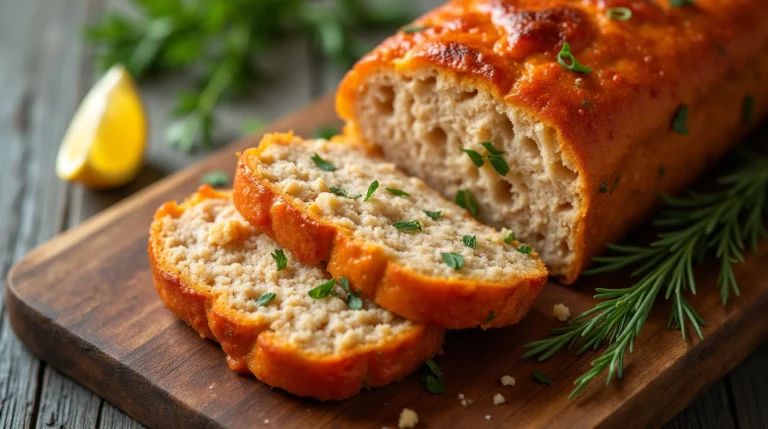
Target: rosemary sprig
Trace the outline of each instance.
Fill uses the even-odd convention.
[[[174,114],[180,118],[170,126],[166,133],[167,142],[188,151],[196,147],[211,148],[215,108],[228,98],[244,95],[264,74],[258,66],[259,57],[266,53],[275,41],[296,35],[312,40],[326,59],[344,68],[348,67],[369,48],[353,33],[359,29],[396,28],[407,22],[411,17],[404,1],[376,5],[364,0],[337,0],[333,2],[317,2],[309,0],[133,0],[137,13],[111,12],[101,24],[88,29],[86,35],[98,48],[96,61],[104,71],[116,63],[122,63],[136,79],[143,79],[152,75],[190,73],[200,82],[193,91],[180,94]]]
[[[700,327],[706,324],[686,298],[687,293],[697,294],[693,266],[712,256],[719,260],[720,268],[717,282],[723,305],[727,305],[731,294],[740,295],[732,264],[744,262],[743,254],[748,245],[755,250],[759,240],[767,235],[764,219],[768,213],[768,154],[750,154],[736,171],[719,179],[719,190],[711,193],[689,192],[681,197],[663,196],[664,207],[653,224],[663,230],[649,246],[610,245],[613,255],[594,258],[598,265],[584,274],[595,274],[618,270],[630,266],[637,267],[632,274],[637,280],[631,287],[622,289],[597,288],[595,298],[602,300],[593,308],[572,319],[567,326],[551,330],[552,337],[527,344],[524,357],[539,355],[539,361],[545,360],[564,347],[570,349],[579,342],[578,354],[608,345],[593,362],[590,370],[575,380],[571,398],[584,390],[591,381],[607,369],[606,386],[615,376],[622,379],[626,352],[633,350],[633,341],[640,333],[659,294],[673,301],[668,326],[674,329],[680,329],[683,339],[687,340],[686,323],[690,325],[699,337],[704,338]]]

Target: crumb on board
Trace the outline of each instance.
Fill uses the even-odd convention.
[[[492,419],[491,415],[486,415],[485,418],[486,420],[490,420]]]
[[[264,422],[264,424],[269,424],[269,419],[265,419]]]
[[[554,317],[558,320],[562,322],[566,322],[571,315],[570,309],[562,303],[557,303],[559,304],[554,305],[553,309]]]
[[[515,378],[509,375],[505,375],[501,377],[501,384],[504,386],[515,386],[516,381]]]
[[[504,404],[505,403],[505,399],[503,395],[499,393],[496,393],[493,397],[493,404],[496,405]]]
[[[404,408],[401,412],[399,419],[398,426],[401,429],[412,428],[416,426],[419,422],[418,415],[415,411],[407,408]]]

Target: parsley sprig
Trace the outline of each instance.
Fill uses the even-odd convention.
[[[355,30],[377,28],[396,28],[409,21],[411,17],[405,1],[378,7],[363,0],[338,0],[334,2],[318,2],[306,0],[133,0],[137,13],[111,12],[99,25],[88,28],[86,36],[98,48],[97,59],[100,68],[105,70],[117,63],[123,64],[135,78],[140,79],[163,74],[175,76],[186,73],[199,83],[193,90],[180,93],[174,113],[179,119],[167,129],[166,138],[169,143],[185,150],[196,148],[211,149],[216,109],[225,100],[248,93],[255,82],[264,81],[265,72],[258,66],[258,60],[270,50],[275,42],[297,35],[313,40],[323,56],[342,68],[347,68],[369,48],[362,40],[354,35]]]
[[[622,379],[626,352],[632,350],[633,341],[640,333],[659,294],[673,301],[668,326],[681,330],[683,340],[687,338],[686,325],[690,325],[699,337],[704,337],[700,329],[705,323],[685,297],[689,293],[696,294],[694,266],[713,256],[719,261],[720,269],[717,283],[723,304],[727,304],[731,294],[740,295],[732,265],[744,262],[744,252],[748,246],[756,250],[759,239],[768,236],[763,220],[768,214],[768,154],[750,154],[736,172],[720,178],[718,191],[708,193],[690,192],[681,197],[663,196],[664,207],[653,224],[663,229],[654,242],[646,246],[611,245],[612,255],[594,258],[598,265],[586,273],[593,274],[608,272],[632,266],[637,267],[632,274],[638,279],[631,287],[620,289],[598,288],[595,297],[602,300],[593,308],[572,319],[566,327],[551,329],[553,337],[527,344],[525,357],[539,355],[540,361],[548,358],[564,347],[569,349],[579,342],[578,353],[608,345],[592,363],[592,369],[575,380],[574,396],[582,391],[600,374],[607,370],[606,384],[610,383],[614,376]]]

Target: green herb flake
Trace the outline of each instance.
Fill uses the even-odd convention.
[[[457,271],[463,267],[464,263],[464,257],[456,253],[451,252],[447,253],[441,253],[441,256],[447,265],[451,268]]]
[[[517,239],[514,232],[510,232],[505,236],[504,241],[506,244],[510,244]]]
[[[669,0],[669,4],[673,7],[682,7],[688,5],[695,5],[695,0]]]
[[[489,323],[495,319],[496,315],[497,314],[493,311],[490,311],[485,321],[486,324]]]
[[[534,380],[541,384],[552,384],[553,380],[546,374],[540,371],[536,370],[532,373]]]
[[[352,199],[356,199],[361,197],[363,195],[359,194],[348,194],[348,192],[344,189],[331,186],[329,188],[330,192],[334,194],[335,195]]]
[[[488,160],[496,172],[502,176],[506,176],[510,170],[510,168],[506,161],[502,157],[498,155],[489,155]]]
[[[308,293],[309,296],[315,299],[321,299],[329,297],[331,294],[332,290],[336,283],[336,280],[332,279],[310,290]]]
[[[455,202],[461,207],[468,211],[473,217],[476,217],[478,210],[477,202],[476,201],[471,193],[471,191],[467,189],[463,189],[458,191],[455,198]]]
[[[481,145],[492,155],[502,155],[506,153],[507,152],[503,151],[497,149],[493,146],[492,142],[482,142]]]
[[[592,103],[588,101],[585,100],[581,102],[581,105],[584,107],[588,107],[592,109],[596,108],[596,106]]]
[[[438,220],[441,216],[441,211],[433,211],[423,210],[424,213],[429,217],[434,220]]]
[[[628,21],[632,16],[632,10],[626,7],[614,7],[606,10],[606,16],[608,19],[620,21]]]
[[[620,180],[620,176],[618,175],[617,175],[611,188],[609,191],[609,195],[611,195],[618,185]]]
[[[517,251],[526,255],[531,253],[532,251],[532,247],[526,244],[520,244],[522,245],[518,246]]]
[[[443,382],[442,377],[436,377],[430,374],[426,376],[426,380],[425,383],[428,391],[433,394],[438,394],[443,393],[447,390]]]
[[[391,225],[400,231],[422,231],[421,223],[417,220],[413,220],[411,221],[406,221],[396,222]]]
[[[558,63],[563,67],[571,71],[585,74],[589,74],[592,69],[586,66],[579,63],[570,51],[570,45],[566,41],[563,46],[560,52],[558,53],[557,58]]]
[[[465,246],[473,249],[477,247],[477,240],[476,235],[465,235],[462,237],[462,241]]]
[[[266,305],[273,300],[276,296],[276,294],[271,292],[267,292],[269,293],[264,293],[257,299],[256,304],[258,306],[264,306]]]
[[[334,165],[320,157],[317,153],[314,153],[314,154],[311,159],[317,167],[321,170],[331,172],[336,171],[336,167]]]
[[[318,139],[322,139],[329,140],[336,135],[338,135],[340,132],[339,128],[335,126],[324,126],[318,128],[313,131],[313,136]]]
[[[376,180],[374,180],[369,186],[367,191],[366,196],[363,201],[366,202],[369,200],[378,188],[380,183]]]
[[[363,304],[362,299],[358,295],[360,291],[354,291],[350,288],[348,280],[346,277],[341,277],[338,281],[338,283],[341,287],[347,294],[347,298],[346,301],[350,309],[354,310],[358,310],[362,308]]]
[[[434,376],[439,377],[443,377],[443,373],[439,367],[434,361],[435,360],[429,360],[424,363],[427,367],[427,368]]]
[[[288,262],[287,258],[285,255],[284,251],[281,249],[276,249],[274,253],[271,253],[272,258],[276,261],[277,271],[280,271],[286,267]]]
[[[482,155],[481,155],[477,152],[473,150],[467,149],[460,149],[467,154],[475,166],[479,168],[483,166],[484,165],[484,161]]]
[[[603,180],[600,184],[598,190],[599,193],[607,193],[608,191],[608,184],[607,180]]]
[[[689,135],[689,130],[687,126],[688,114],[688,105],[682,104],[678,109],[674,115],[671,127],[673,131],[681,135]]]
[[[399,189],[393,188],[385,188],[386,190],[392,194],[398,196],[409,197],[412,195],[407,192]]]
[[[743,101],[742,112],[742,118],[743,122],[748,124],[754,121],[754,114],[755,104],[754,97],[749,95],[744,97]]]
[[[420,26],[410,26],[402,28],[403,33],[410,34],[420,32],[429,28],[428,26],[422,26],[424,25]]]
[[[202,176],[201,183],[209,185],[215,187],[223,187],[229,185],[230,181],[229,175],[223,171],[218,170],[209,172]]]

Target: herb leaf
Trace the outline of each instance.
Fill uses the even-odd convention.
[[[584,107],[588,107],[592,109],[593,109],[597,107],[592,103],[586,100],[585,100],[581,102],[581,105]]]
[[[308,293],[309,296],[315,299],[321,299],[329,297],[331,294],[331,292],[336,283],[336,279],[332,279],[310,290]]]
[[[477,244],[477,240],[476,235],[465,235],[462,237],[462,241],[465,246],[471,248],[476,248]]]
[[[467,189],[463,189],[458,191],[456,196],[455,201],[458,205],[466,210],[474,217],[476,217],[478,210],[477,202],[476,201],[471,193],[471,191]]]
[[[483,166],[484,165],[484,161],[482,155],[481,155],[477,152],[473,150],[467,149],[460,149],[468,155],[475,166],[479,168]]]
[[[507,152],[503,151],[497,149],[493,146],[492,142],[482,142],[481,145],[492,155],[501,155],[506,153]]]
[[[520,244],[522,245],[518,246],[517,251],[524,254],[530,254],[532,251],[532,247],[526,244]]]
[[[443,385],[442,377],[436,377],[430,374],[426,376],[425,383],[428,391],[433,394],[438,394],[443,393],[447,390],[444,384]]]
[[[276,249],[274,253],[271,253],[272,258],[276,261],[277,271],[280,271],[286,267],[288,261],[283,250],[281,249]]]
[[[563,46],[560,52],[558,53],[557,58],[558,63],[563,67],[571,71],[585,74],[589,74],[592,69],[586,66],[579,63],[570,51],[570,45],[566,41]]]
[[[438,220],[441,216],[441,211],[433,211],[423,210],[424,213],[429,217],[434,220]]]
[[[546,374],[540,371],[537,370],[532,373],[533,377],[538,383],[543,384],[552,384],[553,380]]]
[[[263,293],[258,299],[257,298],[256,305],[260,306],[264,306],[273,300],[276,296],[276,294],[274,293],[268,292],[270,293]]]
[[[689,131],[686,123],[688,119],[688,105],[682,104],[678,109],[675,114],[673,119],[671,128],[675,132],[681,135],[688,135]]]
[[[318,128],[313,131],[313,137],[320,139],[329,140],[336,135],[340,133],[340,130],[335,126],[324,126]]]
[[[439,367],[434,361],[430,359],[425,362],[425,364],[430,372],[435,376],[438,377],[443,377],[443,373]]]
[[[496,315],[497,314],[493,311],[490,311],[485,321],[485,323],[490,323],[491,321],[495,319]]]
[[[348,194],[348,192],[344,189],[331,186],[330,185],[329,189],[332,193],[338,196],[354,199],[360,198],[363,195],[359,194]]]
[[[362,308],[363,304],[362,299],[358,295],[359,291],[352,291],[349,285],[348,279],[345,277],[341,277],[338,281],[338,283],[347,294],[347,298],[346,301],[350,309],[354,310],[358,310]]]
[[[334,165],[320,157],[317,153],[314,153],[314,154],[311,159],[317,167],[321,170],[331,172],[336,171],[336,167]]]
[[[366,202],[368,201],[378,188],[379,187],[379,183],[376,179],[369,185],[366,196],[363,201]]]
[[[410,221],[406,221],[396,222],[391,225],[400,231],[416,231],[414,230],[422,231],[421,223],[417,220]]]
[[[227,186],[230,182],[230,177],[225,171],[216,170],[207,173],[201,177],[201,181],[203,184],[207,184],[214,187],[222,187]]]
[[[441,256],[447,265],[451,268],[457,271],[463,267],[464,261],[464,257],[456,253],[451,252],[447,253],[441,253]]]
[[[402,190],[394,188],[385,188],[387,191],[394,195],[400,196],[409,197],[412,195]]]
[[[674,7],[682,7],[686,5],[695,5],[695,0],[669,0],[669,4]]]
[[[496,171],[496,172],[502,176],[506,176],[510,169],[509,165],[507,163],[501,156],[497,155],[489,155],[488,158],[489,162]]]
[[[410,34],[419,32],[425,30],[429,28],[428,26],[407,26],[409,27],[405,27],[402,29],[403,33]]]
[[[606,18],[619,21],[626,21],[632,18],[632,10],[626,7],[614,7],[606,10]]]
[[[505,236],[504,240],[506,244],[511,244],[516,239],[515,234],[514,232],[510,232]]]

